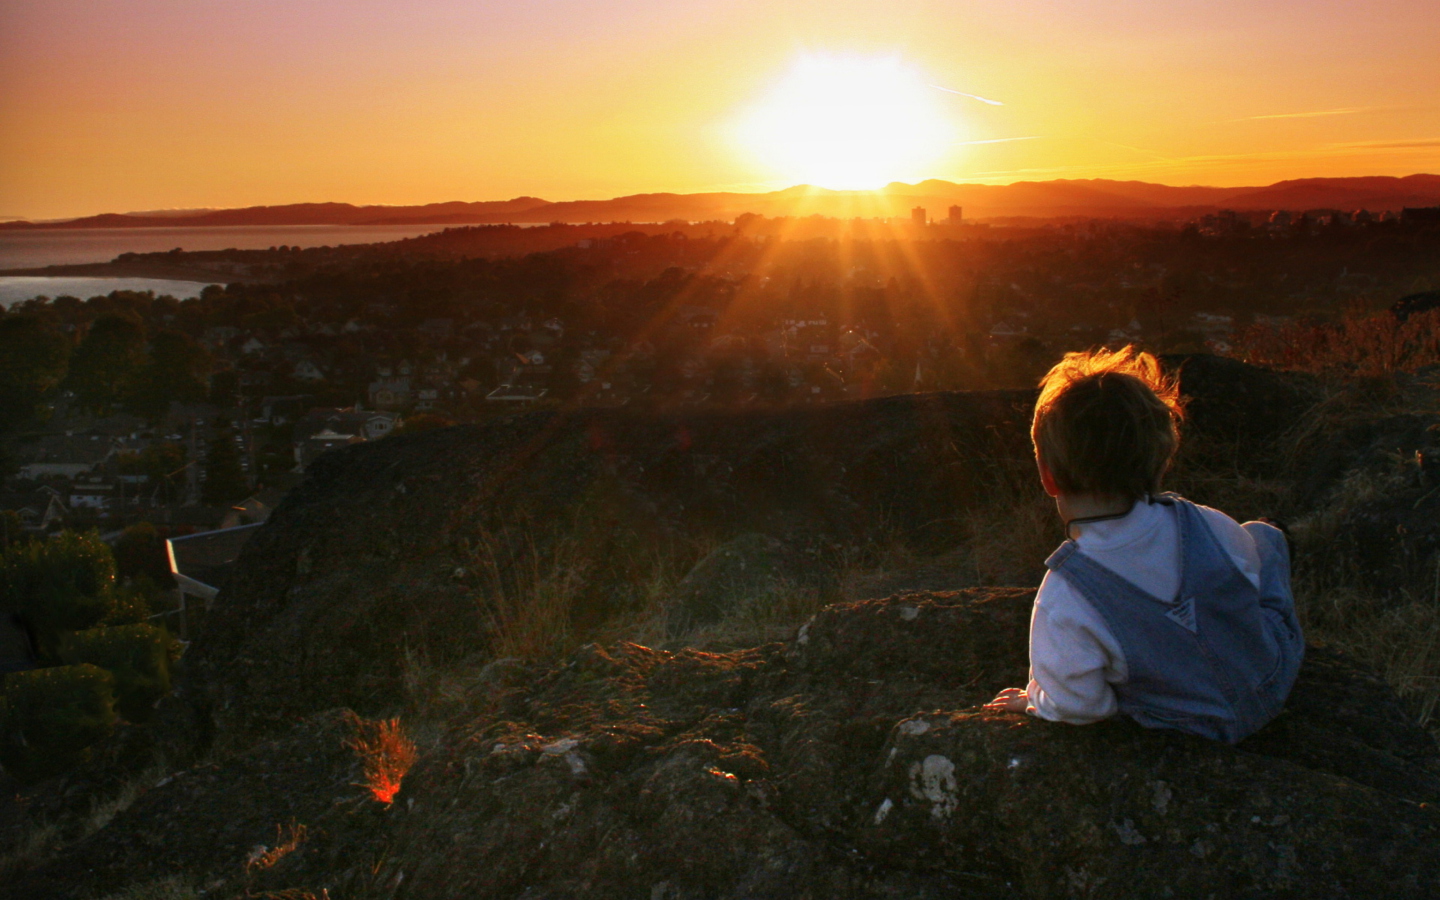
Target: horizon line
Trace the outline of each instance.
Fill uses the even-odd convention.
[[[531,209],[574,203],[606,203],[662,195],[691,197],[720,194],[731,194],[756,197],[796,191],[819,192],[836,195],[880,195],[897,188],[917,188],[927,183],[938,182],[957,187],[1002,188],[1020,184],[1041,184],[1061,182],[1106,182],[1118,184],[1142,184],[1159,187],[1222,190],[1261,190],[1288,183],[1312,181],[1354,181],[1382,178],[1398,180],[1420,177],[1440,177],[1440,172],[1413,172],[1406,175],[1305,176],[1282,179],[1267,184],[1215,185],[1198,183],[1176,184],[1132,178],[1081,177],[1019,178],[1009,181],[955,181],[942,177],[927,177],[914,182],[894,181],[875,189],[838,189],[803,183],[765,190],[747,191],[720,188],[694,191],[646,191],[603,197],[549,200],[529,194],[497,199],[471,200],[452,199],[405,203],[372,203],[330,200],[308,200],[228,206],[169,207],[125,212],[104,212],[45,217],[15,216],[0,216],[0,224],[21,223],[40,225],[57,224],[104,216],[172,219],[179,223],[187,219],[218,213],[303,206],[339,205],[357,209],[412,209],[453,204],[505,203],[525,199],[538,201]],[[323,225],[338,223],[313,223]]]

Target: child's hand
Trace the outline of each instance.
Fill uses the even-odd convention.
[[[1026,713],[1028,705],[1028,695],[1025,688],[1008,688],[1003,690],[992,700],[984,705],[986,710]]]

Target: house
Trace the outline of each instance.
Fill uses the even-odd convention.
[[[433,386],[418,386],[415,395],[414,408],[419,411],[430,411],[436,408],[440,400],[440,389]]]
[[[369,404],[380,409],[397,409],[411,403],[411,382],[408,375],[391,375],[383,371],[369,386],[367,392]]]
[[[1026,336],[1027,330],[1025,326],[1014,326],[1007,322],[1002,320],[994,325],[989,331],[989,335],[992,340],[1003,340],[1016,338]]]
[[[300,380],[309,381],[317,381],[324,380],[325,376],[319,367],[310,359],[302,359],[296,364],[292,373],[293,377]]]
[[[295,471],[303,471],[321,454],[331,449],[351,444],[364,442],[364,437],[350,433],[340,433],[324,427],[320,432],[313,434],[302,440],[295,440],[294,450],[297,466]]]
[[[34,443],[21,445],[19,454],[22,461],[17,473],[18,477],[25,480],[41,480],[49,478],[60,478],[71,480],[94,471],[116,453],[118,444],[115,438],[101,435],[66,435],[46,435]]]
[[[391,412],[365,410],[354,408],[317,408],[311,410],[295,423],[295,440],[302,440],[326,430],[338,433],[355,434],[363,440],[376,440],[390,434],[399,423],[399,418]]]
[[[548,389],[533,385],[519,384],[515,385],[505,384],[496,388],[487,394],[485,398],[487,402],[502,402],[520,405],[536,402],[548,393]]]
[[[63,523],[66,517],[66,507],[60,492],[49,486],[43,486],[35,491],[0,494],[0,511],[13,511],[18,515],[22,528],[29,532],[44,532],[49,530],[51,525]]]
[[[115,497],[114,485],[105,483],[92,483],[72,486],[69,496],[69,504],[72,509],[103,509],[112,503]]]
[[[227,510],[220,524],[221,529],[228,529],[246,525],[261,524],[267,521],[271,512],[284,496],[283,490],[266,489],[236,504]]]
[[[399,418],[390,412],[361,410],[353,408],[337,409],[318,408],[312,410],[296,422],[294,430],[294,453],[298,471],[302,471],[320,454],[335,447],[378,439],[390,434],[399,423]]]

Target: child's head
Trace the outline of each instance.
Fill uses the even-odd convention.
[[[1086,494],[1133,500],[1157,489],[1178,445],[1178,422],[1183,418],[1176,381],[1163,375],[1156,357],[1128,346],[1118,351],[1070,352],[1042,378],[1031,431],[1037,458],[1053,479],[1056,490],[1066,494]]]

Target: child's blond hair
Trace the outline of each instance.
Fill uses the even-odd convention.
[[[1164,374],[1155,356],[1127,346],[1122,349],[1069,353],[1042,378],[1031,433],[1037,457],[1052,474],[1057,488],[1064,493],[1098,495],[1134,499],[1157,490],[1179,443],[1178,424],[1183,418],[1177,382]]]

